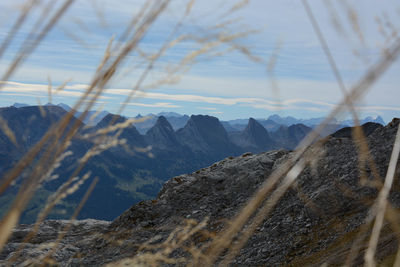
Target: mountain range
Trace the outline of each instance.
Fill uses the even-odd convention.
[[[99,181],[94,192],[82,211],[79,218],[113,219],[134,203],[155,197],[164,182],[174,176],[194,171],[227,157],[240,155],[248,152],[257,153],[277,149],[293,150],[312,129],[304,124],[281,125],[269,119],[260,121],[253,118],[248,119],[245,127],[241,130],[227,131],[227,126],[216,117],[205,115],[180,116],[176,113],[167,113],[151,118],[156,121],[144,134],[139,131],[136,124],[130,124],[123,129],[110,131],[105,135],[95,134],[111,125],[123,124],[128,118],[108,113],[98,113],[96,124],[83,122],[75,117],[66,128],[69,129],[74,123],[80,125],[68,149],[71,153],[54,172],[56,178],[44,182],[31,202],[21,218],[21,222],[32,222],[42,207],[43,201],[59,188],[72,174],[79,164],[81,158],[96,144],[111,144],[117,140],[121,140],[121,145],[111,147],[104,151],[96,152],[81,171],[81,175],[90,173],[90,179],[73,194],[59,204],[50,215],[50,218],[68,218],[87,189],[91,179],[98,177]],[[16,138],[16,145],[4,133],[0,133],[0,177],[4,176],[44,135],[47,131],[71,110],[65,105],[24,106],[19,103],[18,107],[0,108],[0,114]],[[11,204],[23,180],[28,178],[31,170],[27,169],[0,199],[0,216],[2,216]],[[186,122],[181,128],[173,127],[171,118],[175,118],[175,126]],[[235,121],[234,126],[241,122]]]
[[[49,261],[53,264],[80,266],[102,266],[109,263],[123,265],[166,266],[175,265],[212,266],[218,264],[236,266],[359,266],[365,265],[365,256],[369,251],[372,229],[376,222],[378,200],[388,167],[399,126],[399,118],[385,126],[375,123],[363,124],[369,149],[368,158],[366,153],[360,154],[360,142],[350,138],[354,129],[346,128],[323,139],[307,148],[301,160],[290,163],[296,156],[296,152],[280,149],[256,154],[246,153],[238,157],[229,157],[194,172],[176,176],[166,181],[155,199],[140,202],[132,206],[111,222],[92,220],[75,221],[49,220],[40,225],[34,238],[23,244],[24,237],[33,229],[33,225],[20,225],[13,231],[8,243],[0,254],[0,264],[9,264],[12,259],[19,265],[40,261],[48,252],[52,244],[57,244]],[[373,254],[376,266],[396,266],[399,245],[398,210],[400,206],[400,169],[398,162],[393,172],[393,185],[388,192],[386,210]],[[267,144],[270,138],[263,136],[262,141],[251,132],[261,126],[251,119],[242,135],[242,145]],[[192,117],[188,127],[203,125],[207,118],[201,117]],[[305,165],[296,164],[289,173],[283,172],[288,164],[292,165],[297,162]],[[14,257],[20,244],[25,245],[18,257]],[[65,233],[65,239],[57,240],[60,232]],[[282,180],[275,180],[276,174],[281,172]],[[274,184],[278,184],[269,192],[265,189]],[[162,118],[158,125],[167,125]],[[164,135],[170,142],[169,132]],[[226,138],[225,134],[219,134],[219,138]],[[222,129],[218,126],[215,135]],[[288,128],[288,132],[299,133]],[[69,226],[71,231],[63,231]],[[238,246],[243,239],[243,247]],[[291,186],[285,187],[290,180]]]
[[[281,148],[293,150],[311,129],[304,125],[281,126],[274,132],[269,132],[257,120],[250,118],[245,129],[241,131],[227,132],[223,125],[217,118],[206,115],[191,115],[183,127],[175,130],[165,116],[158,116],[154,125],[142,135],[133,123],[124,128],[113,130],[101,135],[97,133],[111,126],[115,127],[126,122],[128,118],[108,113],[96,124],[86,124],[75,117],[67,126],[67,131],[76,123],[79,127],[67,150],[72,152],[53,173],[55,178],[45,180],[21,217],[21,222],[33,222],[43,205],[43,201],[59,188],[74,172],[84,155],[99,143],[101,148],[119,140],[121,145],[117,146],[111,145],[107,150],[96,152],[81,171],[80,176],[90,172],[90,179],[73,194],[61,202],[50,214],[50,218],[69,218],[93,178],[98,177],[99,181],[90,199],[81,212],[79,218],[113,219],[130,206],[142,200],[155,197],[164,182],[174,176],[199,169],[229,156],[236,156],[248,152],[258,152]],[[16,145],[4,133],[0,133],[0,177],[4,176],[44,135],[52,127],[69,112],[60,105],[45,105],[43,106],[28,106],[0,108],[0,115],[16,137]],[[31,169],[27,169],[0,199],[0,217],[7,210],[23,181],[29,177]],[[55,136],[47,142],[56,141],[64,136]],[[37,163],[43,150],[35,160]]]
[[[145,134],[153,126],[154,126],[159,116],[164,116],[175,131],[185,126],[190,117],[191,116],[181,114],[174,112],[161,112],[157,114],[148,114],[144,116],[139,114],[133,118],[139,119],[144,118],[146,119],[144,121],[135,123],[135,127],[141,134]],[[280,126],[290,126],[296,124],[302,124],[311,128],[313,128],[321,123],[324,119],[324,117],[305,119],[300,119],[290,116],[282,117],[276,114],[269,116],[267,119],[263,118],[256,118],[257,122],[270,132],[278,130]],[[220,121],[227,132],[243,131],[246,127],[248,123],[248,119],[233,119],[235,120]],[[355,126],[353,120],[349,119],[340,120],[336,119],[332,119],[328,128],[323,134],[325,136],[342,128]],[[95,125],[110,112],[104,111],[90,111],[83,120],[84,124]],[[379,116],[368,116],[364,118],[360,118],[360,125],[364,124],[368,122],[378,123],[385,126],[385,121]],[[70,112],[72,108],[62,102],[57,105]],[[19,103],[14,103],[14,107],[18,108],[28,106],[27,104]],[[81,116],[81,112],[76,112],[75,116],[77,117]],[[54,105],[49,103],[45,105]]]

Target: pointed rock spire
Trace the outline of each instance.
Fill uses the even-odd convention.
[[[178,145],[179,147],[179,143],[177,139],[174,131],[171,125],[168,121],[164,116],[159,116],[157,120],[155,125],[147,131],[146,136],[146,138],[148,142],[156,147],[163,149],[172,148],[172,149],[177,148]]]
[[[256,153],[269,150],[274,147],[275,143],[271,138],[268,132],[258,121],[253,118],[250,118],[246,127],[243,131],[236,134],[232,134],[231,137],[232,141],[239,146],[248,151]]]

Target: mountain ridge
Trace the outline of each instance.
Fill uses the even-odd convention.
[[[136,128],[141,134],[145,134],[156,122],[159,116],[164,116],[169,122],[175,131],[184,127],[190,117],[187,115],[174,112],[167,112],[163,111],[156,114],[151,113],[144,116],[139,114],[133,118],[139,118],[148,117],[145,121],[136,123]],[[263,118],[256,118],[256,120],[270,132],[276,131],[281,125],[288,126],[295,124],[303,124],[309,127],[313,128],[324,120],[324,117],[303,119],[290,116],[284,117],[277,114],[272,114],[267,119]],[[244,130],[248,123],[248,119],[234,119],[232,120],[221,121],[221,122],[225,129],[229,132],[241,131]],[[104,111],[99,112],[95,111],[90,111],[83,121],[86,124],[95,125],[105,116],[110,112]],[[341,128],[354,126],[353,120],[349,119],[339,120],[333,119],[331,123],[332,125],[330,130],[324,135],[328,135],[332,132]],[[368,116],[364,118],[360,118],[360,125],[364,124],[368,122],[374,122],[385,126],[386,122],[378,115],[376,116]],[[63,103],[56,104],[67,111],[71,111],[71,107]],[[25,107],[30,105],[21,103],[14,103],[13,107]],[[76,112],[76,117],[80,116],[82,112]],[[49,103],[45,105],[55,105],[50,103]]]

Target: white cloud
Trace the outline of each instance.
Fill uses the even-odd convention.
[[[29,96],[29,95],[33,96],[48,97],[48,85],[42,84],[21,83],[12,81],[4,82],[0,81],[1,86],[0,92],[6,92],[2,94],[10,95],[15,94],[13,95]],[[56,92],[56,87],[52,87],[52,97],[69,97],[78,98],[82,97],[84,90],[88,86],[78,85],[76,86],[68,86],[64,89]],[[101,95],[97,99],[112,99],[112,96]],[[94,95],[90,93],[89,98]],[[69,89],[72,88],[72,90]]]
[[[357,106],[356,108],[357,110],[368,111],[400,111],[400,107],[386,106]]]
[[[212,110],[217,110],[217,108],[211,107],[196,107],[198,109],[207,110],[214,111]]]
[[[172,103],[159,102],[159,103],[150,104],[146,103],[127,103],[127,105],[134,106],[147,107],[164,108],[178,108],[182,106],[172,104]],[[122,104],[124,103],[119,103]]]
[[[133,106],[151,108],[181,108],[185,107],[187,103],[196,103],[207,104],[210,106],[195,106],[195,108],[205,110],[213,114],[222,114],[221,108],[233,109],[239,107],[243,107],[258,110],[266,110],[274,112],[281,111],[290,111],[298,110],[314,112],[316,114],[326,114],[331,108],[335,107],[335,103],[329,101],[315,100],[305,97],[281,99],[281,101],[273,100],[261,97],[225,97],[209,96],[194,94],[180,94],[176,93],[172,94],[157,92],[149,92],[137,91],[135,102],[131,102],[126,105]],[[43,98],[48,96],[47,85],[13,82],[2,82],[3,86],[1,94],[5,96],[14,96]],[[99,103],[105,104],[105,109],[114,110],[117,106],[122,104],[123,99],[131,92],[131,89],[115,88],[111,88],[106,91],[106,93],[99,98]],[[70,98],[69,104],[81,96],[84,91],[88,86],[84,84],[73,84],[66,86],[66,89],[52,96],[57,100]],[[385,112],[391,112],[394,114],[400,111],[398,106],[384,105],[355,104],[357,111],[378,114]]]

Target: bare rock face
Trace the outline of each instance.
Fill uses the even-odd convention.
[[[84,246],[93,246],[93,241],[95,237],[105,232],[111,222],[88,219],[76,221],[60,220],[49,220],[42,223],[34,236],[24,243],[25,239],[32,230],[34,225],[20,225],[14,230],[5,247],[0,254],[0,266],[8,264],[25,266],[30,264],[37,265],[46,261],[47,258],[48,263],[57,263],[66,266],[72,262],[73,258],[77,256]],[[50,253],[53,247],[56,247],[54,253]],[[63,238],[58,240],[61,235]]]
[[[371,226],[370,209],[378,193],[373,184],[382,184],[390,157],[399,120],[394,120],[383,128],[378,127],[368,135],[368,144],[371,154],[359,157],[360,142],[345,138],[330,137],[313,145],[309,150],[314,159],[301,173],[296,180],[261,223],[246,244],[239,252],[232,262],[232,266],[279,266],[283,265],[304,266],[319,266],[324,263],[331,265],[343,265],[348,259],[355,265],[363,264],[363,256],[369,239]],[[278,150],[257,154],[247,153],[235,158],[230,157],[193,173],[175,177],[165,183],[156,199],[141,202],[133,206],[111,223],[94,221],[86,222],[75,222],[73,228],[59,246],[53,256],[55,261],[68,265],[101,265],[144,254],[143,245],[147,244],[154,253],[162,249],[158,245],[168,241],[171,233],[173,237],[179,236],[176,230],[184,224],[208,220],[204,230],[208,235],[199,233],[182,245],[191,244],[198,248],[210,241],[227,227],[234,217],[274,170],[279,169],[284,161],[293,156],[293,152]],[[393,261],[397,252],[396,232],[385,222],[381,235],[376,256],[378,262],[390,265]],[[42,233],[36,243],[32,241],[26,245],[21,261],[41,256],[36,251],[40,245],[53,241],[61,229],[59,221],[48,221],[41,226]],[[26,229],[32,226],[18,226],[0,258],[5,261],[9,260],[15,252],[15,244],[21,241]],[[389,199],[393,210],[400,208],[399,171],[398,169]],[[174,248],[166,255],[171,258],[185,257],[186,261],[182,265],[190,261],[191,256],[181,248]],[[356,238],[361,237],[356,251],[349,254]],[[375,165],[363,160],[364,158],[374,160]],[[221,254],[220,261],[227,255]]]

